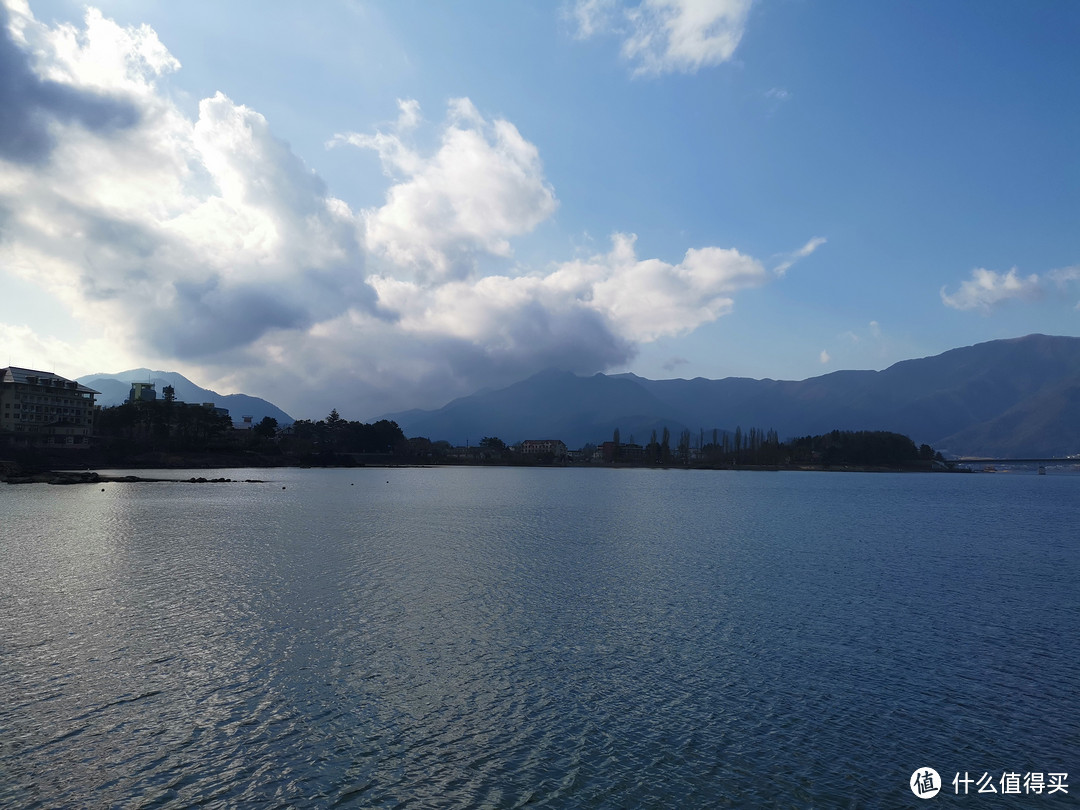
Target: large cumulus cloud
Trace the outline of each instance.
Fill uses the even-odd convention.
[[[369,135],[358,133],[339,134],[334,141],[377,150],[388,176],[402,178],[388,190],[385,205],[365,212],[368,247],[388,258],[398,268],[411,270],[422,278],[463,277],[474,271],[478,253],[506,257],[512,254],[509,238],[529,232],[552,214],[557,206],[554,191],[545,180],[537,148],[525,139],[513,124],[503,119],[487,122],[468,98],[452,100],[438,149],[430,158],[409,147],[402,136],[418,123],[419,105],[413,100],[400,102],[402,112],[397,132]]]
[[[200,102],[196,120],[188,118],[155,87],[161,73],[180,67],[149,29],[124,29],[91,10],[81,31],[43,26],[16,6],[5,29],[6,58],[15,62],[22,87],[60,87],[44,98],[80,98],[83,104],[129,111],[120,123],[38,103],[36,125],[49,135],[44,149],[8,148],[0,165],[0,206],[7,210],[2,248],[8,266],[48,287],[71,307],[125,344],[141,343],[158,356],[200,361],[244,345],[274,329],[302,329],[353,306],[374,307],[374,294],[363,280],[362,222],[344,203],[329,196],[323,183],[272,133],[264,117],[220,94]],[[18,48],[15,30],[26,44]]]
[[[54,146],[53,122],[75,123],[94,132],[108,133],[136,125],[138,118],[138,108],[124,99],[92,87],[82,87],[40,76],[31,69],[22,48],[22,26],[18,23],[25,18],[25,8],[14,21],[6,6],[0,5],[0,137],[0,159],[22,162],[39,163],[46,159]]]
[[[8,1],[0,58],[5,66],[3,98],[30,117],[0,133],[1,272],[13,273],[46,289],[95,335],[87,345],[69,347],[72,361],[96,357],[91,371],[117,371],[123,365],[162,364],[192,374],[200,383],[266,396],[299,416],[319,417],[335,406],[351,418],[371,418],[385,411],[412,406],[432,407],[481,387],[506,384],[550,366],[588,373],[627,363],[641,342],[689,331],[730,311],[736,291],[775,278],[754,258],[727,247],[694,246],[676,263],[638,256],[632,234],[614,234],[610,251],[525,269],[513,261],[513,241],[553,215],[558,203],[536,147],[510,121],[485,117],[469,99],[451,100],[442,124],[426,125],[418,103],[403,99],[397,123],[381,131],[339,134],[332,143],[376,151],[388,178],[383,205],[354,212],[276,136],[264,116],[220,93],[199,103],[196,116],[185,115],[160,84],[180,66],[149,28],[124,28],[90,10],[82,27],[42,25],[21,2]],[[57,341],[19,322],[10,308],[0,331],[16,354],[20,346],[64,351]],[[424,150],[411,137],[421,126],[434,126],[436,142]]]

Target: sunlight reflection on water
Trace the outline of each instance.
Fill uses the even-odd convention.
[[[892,805],[904,800],[911,770],[1066,770],[1080,746],[1080,619],[1075,594],[1080,559],[1070,527],[1077,503],[1076,478],[517,469],[220,470],[214,476],[268,479],[265,483],[5,487],[0,582],[0,800],[6,806],[190,804],[514,806],[527,801],[553,806]]]

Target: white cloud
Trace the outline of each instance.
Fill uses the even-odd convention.
[[[125,28],[106,18],[95,8],[86,9],[83,31],[68,23],[50,29],[37,24],[25,2],[8,6],[12,18],[11,25],[24,45],[49,56],[37,66],[43,79],[82,89],[120,93],[145,97],[155,93],[156,77],[179,69],[180,63],[159,40],[155,32],[147,25]]]
[[[984,312],[988,312],[999,303],[1011,299],[1029,299],[1037,296],[1042,288],[1037,274],[1032,274],[1024,278],[1020,277],[1015,267],[1004,274],[982,268],[977,268],[972,271],[972,278],[963,282],[954,294],[947,294],[944,286],[940,289],[940,297],[946,306],[960,310],[980,309]]]
[[[551,366],[586,373],[630,361],[639,342],[687,332],[730,311],[735,291],[767,282],[772,278],[758,260],[724,248],[690,249],[679,264],[636,257],[633,235],[615,234],[610,252],[556,266],[550,273],[517,276],[494,275],[472,280],[424,280],[378,275],[369,279],[378,294],[379,310],[392,317],[381,319],[359,309],[310,329],[305,343],[285,342],[270,334],[258,342],[258,353],[282,358],[284,367],[299,365],[291,359],[302,351],[308,373],[316,366],[343,391],[355,390],[371,401],[379,401],[383,411],[404,407],[402,391],[412,398],[408,404],[436,405],[485,385],[507,384]]]
[[[869,327],[872,337],[876,339],[880,338],[882,334],[881,329],[879,323],[875,320],[869,321]]]
[[[488,123],[467,98],[452,101],[437,153],[426,158],[403,142],[400,135],[348,133],[336,136],[334,142],[377,150],[387,175],[404,177],[388,190],[385,205],[365,212],[368,248],[422,278],[462,278],[475,270],[477,255],[512,256],[509,238],[527,233],[551,215],[557,207],[554,191],[544,178],[538,151],[510,122],[500,119]],[[407,101],[410,122],[419,116],[419,106]]]
[[[416,128],[423,120],[420,107],[419,102],[414,99],[398,99],[399,115],[396,125],[399,132],[408,131]]]
[[[565,265],[553,275],[552,282],[573,287],[586,281],[587,288],[577,287],[590,300],[591,306],[606,315],[617,332],[634,341],[651,341],[663,336],[684,334],[731,311],[734,302],[731,295],[738,290],[767,283],[768,275],[760,262],[735,250],[712,247],[689,249],[680,264],[672,265],[657,259],[638,260],[634,250],[635,236],[616,234],[612,252],[585,262],[573,262]]]
[[[1064,288],[1073,282],[1080,281],[1080,264],[1068,267],[1053,270],[1046,274],[1048,278],[1060,287]]]
[[[578,37],[583,39],[590,37],[607,29],[613,24],[614,13],[617,8],[616,0],[578,0],[569,11],[568,15],[576,24]]]
[[[674,265],[655,259],[639,260],[635,253],[635,235],[615,234],[611,252],[565,263],[546,276],[489,276],[473,282],[453,281],[436,286],[386,277],[372,278],[382,308],[397,315],[401,327],[408,331],[446,334],[477,342],[497,342],[514,334],[507,324],[517,321],[525,310],[549,319],[555,311],[574,312],[588,318],[598,315],[623,341],[642,342],[690,331],[731,311],[734,291],[766,283],[769,276],[760,262],[735,250],[712,247],[688,250],[681,263]]]
[[[0,118],[0,215],[4,223],[0,268],[46,289],[92,338],[79,346],[48,338],[48,324],[0,323],[0,335],[13,351],[70,365],[64,376],[150,364],[194,375],[202,384],[266,396],[299,416],[318,416],[337,406],[350,418],[369,418],[404,407],[433,407],[483,386],[507,384],[548,366],[588,373],[627,363],[640,342],[688,332],[731,311],[737,291],[774,280],[759,260],[733,249],[706,246],[689,249],[677,263],[637,256],[633,235],[614,234],[611,250],[532,272],[509,266],[513,240],[551,216],[557,204],[536,149],[509,121],[483,116],[467,98],[451,101],[435,147],[425,151],[409,141],[425,124],[415,100],[400,100],[397,120],[371,135],[347,134],[335,140],[377,151],[390,182],[384,206],[354,213],[274,133],[264,116],[220,93],[199,102],[197,116],[186,115],[157,84],[179,66],[149,28],[124,28],[91,11],[84,29],[44,26],[23,5],[7,29],[0,28],[0,55],[10,67],[0,99],[16,115]],[[502,258],[503,273],[479,277],[480,262]]]
[[[139,365],[143,358],[134,356],[104,336],[81,342],[73,342],[37,333],[27,324],[0,323],[0,344],[5,350],[4,363],[18,366],[50,371],[71,378],[85,374],[88,369],[109,365],[117,369],[124,365]]]
[[[831,357],[827,351],[828,350],[823,349],[819,355],[819,360],[821,364],[827,364],[831,361]]]
[[[7,269],[48,289],[74,313],[120,343],[179,358],[207,358],[253,340],[269,329],[302,327],[342,311],[348,304],[374,306],[374,294],[363,282],[362,223],[345,204],[328,196],[323,183],[271,132],[264,117],[220,94],[200,102],[198,119],[190,120],[155,87],[155,76],[177,65],[149,28],[123,28],[90,10],[85,29],[50,28],[33,19],[25,7],[18,19],[21,38],[34,50],[34,62],[11,38],[0,39],[22,87],[14,99],[32,111],[51,140],[31,153],[20,147],[22,133],[0,130],[0,211],[5,217],[5,237],[0,254]],[[104,106],[113,118],[100,126],[97,111]]]
[[[1080,265],[1074,265],[1069,267],[1061,268],[1053,270],[1046,274],[1048,279],[1055,283],[1059,289],[1066,289],[1075,282],[1080,281]],[[1075,306],[1075,309],[1080,310],[1080,300]]]
[[[774,268],[773,272],[778,276],[782,276],[786,274],[787,270],[799,260],[808,256],[815,252],[817,248],[826,243],[827,240],[823,237],[813,237],[801,248],[791,253],[783,255],[781,263]]]
[[[703,67],[718,65],[731,59],[742,37],[752,0],[646,0],[629,7],[616,4],[610,0],[580,0],[574,6],[571,16],[577,23],[579,37],[584,38],[601,33],[615,34],[622,38],[622,54],[633,66],[633,75],[658,75],[671,72],[694,73]]]

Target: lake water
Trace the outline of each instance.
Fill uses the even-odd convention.
[[[1073,806],[1080,795],[1080,475],[931,475],[572,469],[453,468],[413,469],[168,471],[161,475],[268,479],[263,484],[113,483],[91,486],[8,485],[0,489],[0,803],[4,807],[755,807],[922,807],[908,785],[916,768],[934,767],[946,783],[937,801],[985,808]],[[1069,793],[1002,795],[1002,775],[1068,773]],[[966,771],[974,781],[988,772],[999,794],[955,796],[952,778]]]

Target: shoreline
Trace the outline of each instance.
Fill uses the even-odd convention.
[[[192,466],[160,467],[145,467],[109,466],[111,470],[170,469],[180,470],[227,469],[389,469],[399,468],[422,469],[480,467],[568,469],[671,470],[698,470],[760,472],[909,473],[972,473],[977,471],[967,468],[934,469],[922,468],[902,468],[874,465],[862,465],[826,466],[822,465],[716,466],[695,465],[685,466],[562,464],[442,464],[385,463],[377,464],[340,465],[280,464],[273,467],[228,465],[217,467]],[[0,482],[12,485],[43,483],[54,485],[94,484],[107,483],[267,483],[265,479],[215,477],[195,476],[183,478],[144,477],[133,474],[125,475],[105,475],[93,470],[78,471],[68,470],[39,470],[31,472],[19,472],[0,476]]]
[[[111,483],[268,483],[260,479],[234,479],[222,477],[209,479],[204,477],[176,478],[144,477],[133,475],[120,476],[112,475],[102,475],[94,471],[75,472],[69,471],[43,471],[39,472],[0,478],[0,482],[13,485],[40,483],[55,485],[65,485]]]

